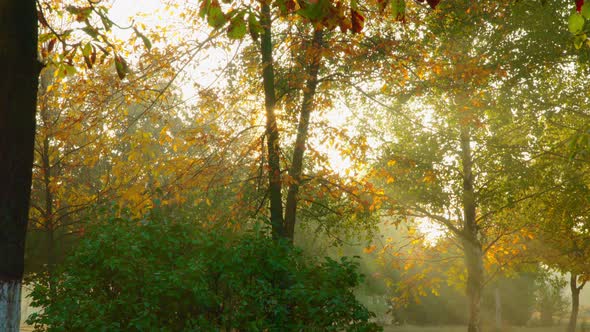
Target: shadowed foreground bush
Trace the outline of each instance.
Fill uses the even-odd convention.
[[[339,262],[327,258],[320,262],[305,256],[298,250],[288,245],[273,242],[259,232],[251,232],[241,237],[234,237],[215,231],[204,231],[190,224],[153,220],[141,224],[126,219],[113,219],[90,230],[77,248],[76,253],[65,262],[58,279],[54,279],[52,288],[43,283],[36,283],[32,293],[33,305],[44,309],[41,313],[32,315],[27,322],[40,331],[212,331],[235,329],[245,331],[379,331],[378,327],[368,321],[373,315],[354,298],[353,290],[363,279],[356,271],[358,263],[346,257]]]

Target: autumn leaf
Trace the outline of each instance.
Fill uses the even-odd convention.
[[[234,16],[231,20],[229,26],[227,30],[227,34],[230,39],[242,39],[245,35],[247,31],[246,23],[244,19],[244,15],[245,14],[241,13],[239,14]]]
[[[352,25],[351,30],[354,33],[359,33],[363,30],[364,24],[364,16],[360,14],[357,10],[351,9],[351,21]]]
[[[134,30],[137,35],[137,36],[141,38],[143,43],[145,47],[148,51],[151,50],[152,46],[152,44],[150,40],[135,27],[134,26]]]
[[[363,251],[365,254],[369,254],[373,253],[376,249],[376,245],[371,245],[371,246],[364,248]]]
[[[248,17],[248,31],[253,40],[257,41],[260,34],[264,30],[254,14],[250,14]]]
[[[126,74],[129,73],[129,68],[127,63],[123,57],[119,55],[115,55],[115,66],[118,76],[121,80],[125,78]]]
[[[219,28],[223,26],[227,21],[225,15],[221,9],[219,4],[217,0],[213,0],[210,5],[208,9],[207,16],[207,21],[210,26],[214,28]]]

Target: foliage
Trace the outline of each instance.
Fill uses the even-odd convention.
[[[563,289],[567,283],[562,277],[547,275],[537,281],[538,286],[537,291],[537,309],[540,313],[540,324],[546,326],[554,324],[554,318],[561,318],[567,311],[569,303],[568,299],[563,293]]]
[[[163,331],[238,329],[243,330],[279,330],[294,331],[308,329],[327,331],[378,331],[379,327],[367,321],[374,315],[355,300],[353,290],[364,278],[356,271],[358,264],[354,259],[344,258],[339,262],[328,258],[319,262],[303,255],[301,251],[287,244],[270,241],[259,229],[240,236],[212,229],[204,229],[188,222],[170,220],[152,215],[141,220],[113,217],[90,228],[74,254],[66,260],[59,277],[54,280],[56,296],[52,297],[49,288],[41,282],[36,283],[32,293],[33,305],[44,308],[42,313],[32,315],[28,322],[35,325],[37,331],[107,330],[142,331],[155,329]]]

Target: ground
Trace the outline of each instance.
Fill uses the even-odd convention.
[[[429,327],[405,326],[399,326],[397,327],[385,327],[384,332],[464,332],[468,329],[464,326]],[[511,327],[507,328],[502,332],[563,332],[566,327],[558,326],[552,327]],[[495,331],[492,329],[484,329],[483,332],[490,332]],[[585,331],[586,331],[590,332],[590,325]],[[579,331],[584,331],[580,328]]]

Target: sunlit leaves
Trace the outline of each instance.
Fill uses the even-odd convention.
[[[212,0],[208,7],[207,14],[207,20],[208,24],[214,28],[219,28],[223,26],[227,21],[226,17],[221,8],[219,3],[215,0]]]
[[[568,20],[568,27],[570,32],[576,34],[582,31],[585,22],[584,18],[581,14],[577,13],[571,14]]]
[[[590,19],[590,3],[584,3],[584,1],[577,1],[576,4],[577,7],[575,12],[570,15],[568,19],[568,28],[570,32],[574,35],[573,44],[576,49],[580,49],[584,44],[584,43],[588,43],[587,28],[585,29],[586,24],[586,20]]]
[[[115,55],[114,59],[116,71],[118,76],[121,80],[125,78],[125,77],[130,71],[129,67],[125,59],[120,55]]]
[[[227,34],[230,39],[241,39],[246,35],[247,31],[247,27],[246,23],[244,19],[244,13],[239,13],[241,14],[234,15],[234,16],[230,21],[229,28],[228,26]]]
[[[262,33],[263,29],[255,14],[251,12],[248,16],[248,31],[253,40],[256,41],[258,40],[260,34]]]
[[[364,17],[360,12],[354,9],[351,9],[351,31],[354,33],[359,33],[363,30],[365,17],[364,19]]]
[[[108,8],[99,1],[89,1],[84,7],[71,2],[61,2],[41,1],[39,5],[38,16],[41,28],[39,41],[42,60],[46,65],[53,65],[65,68],[84,66],[88,69],[92,69],[98,62],[103,63],[107,57],[126,53],[125,46],[117,45],[111,33],[112,27],[116,26],[122,29],[133,29],[138,37],[143,41],[145,48],[149,51],[152,46],[151,41],[133,25],[126,27],[119,26],[108,17]],[[129,70],[129,65],[117,66],[115,66],[118,77],[124,77]],[[114,59],[116,64],[124,64],[120,59]],[[71,72],[73,70],[67,70],[63,73]],[[56,18],[62,19],[60,23]],[[77,56],[78,52],[83,56]]]
[[[133,28],[137,36],[140,37],[145,47],[148,51],[151,50],[152,46],[152,44],[150,40],[142,33],[135,27]]]
[[[71,5],[67,5],[69,6],[66,6],[66,10],[70,13],[75,15],[76,21],[81,22],[85,21],[88,19],[92,12],[92,7],[87,6],[85,7],[79,7]]]

